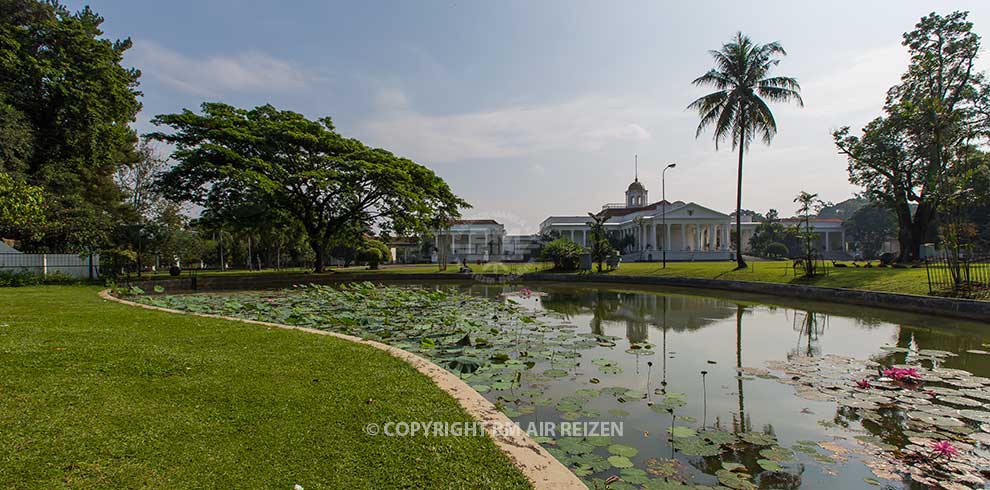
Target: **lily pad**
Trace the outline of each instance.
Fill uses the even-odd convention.
[[[607,447],[608,452],[614,455],[623,456],[631,458],[639,453],[639,450],[633,447],[619,444],[613,444]]]
[[[624,456],[614,455],[607,458],[608,462],[614,467],[619,469],[630,468],[634,466],[630,459]]]

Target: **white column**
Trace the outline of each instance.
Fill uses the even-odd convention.
[[[698,224],[694,224],[694,245],[692,250],[697,251],[701,249],[700,244],[701,238],[700,227]]]
[[[830,247],[829,232],[824,232],[825,247],[825,251],[830,251]]]
[[[587,235],[587,230],[582,230],[582,245],[584,246],[588,246]]]
[[[665,226],[664,235],[664,249],[666,250],[670,250],[671,243],[670,236],[671,230],[671,226],[672,225],[668,224]]]
[[[723,250],[729,250],[731,239],[730,241],[731,234],[730,225],[723,224]]]
[[[715,230],[715,226],[712,224],[708,224],[708,247],[709,251],[713,251],[716,249]]]

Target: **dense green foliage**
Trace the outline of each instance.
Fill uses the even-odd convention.
[[[338,134],[329,118],[312,121],[297,113],[278,110],[269,105],[247,110],[216,103],[204,103],[201,115],[188,110],[178,114],[158,115],[153,123],[172,128],[172,133],[154,133],[149,137],[176,145],[172,157],[179,163],[163,175],[160,188],[173,200],[188,200],[219,212],[245,200],[244,196],[283,212],[304,229],[315,256],[317,270],[322,272],[331,243],[345,234],[356,240],[355,231],[373,225],[386,233],[426,232],[442,220],[457,216],[466,203],[452,193],[446,183],[426,167],[381,149],[368,148],[357,140],[345,138]]]
[[[580,245],[566,238],[559,238],[544,245],[541,251],[541,259],[553,262],[555,270],[568,271],[574,270],[579,266],[580,257],[584,250]]]
[[[120,193],[112,178],[119,166],[131,157],[136,137],[129,126],[140,109],[137,88],[140,72],[121,66],[124,52],[132,46],[130,40],[113,41],[102,38],[102,18],[87,7],[74,14],[58,3],[32,0],[0,0],[0,116],[0,170],[43,189],[47,219],[42,231],[18,229],[3,231],[32,245],[53,249],[92,249],[108,246],[113,240],[112,234],[122,212]]]
[[[33,286],[47,284],[51,285],[58,284],[79,284],[81,281],[75,277],[59,273],[50,273],[46,275],[36,273],[24,272],[0,272],[0,287],[14,287]]]
[[[370,269],[378,269],[379,264],[384,261],[390,261],[391,251],[387,245],[383,241],[368,238],[364,238],[361,242],[360,247],[357,251],[357,259],[368,263]]]
[[[16,180],[7,173],[0,171],[0,234],[12,230],[36,228],[44,223],[43,205],[44,201],[42,189]]]
[[[0,353],[0,374],[4,395],[0,399],[0,447],[18,449],[0,455],[0,488],[290,488],[297,484],[305,488],[530,488],[525,479],[487,437],[372,437],[363,432],[369,422],[404,421],[471,422],[457,402],[411,366],[383,351],[335,338],[216,319],[176,315],[108,303],[97,296],[95,287],[50,287],[0,290]]]
[[[873,205],[869,205],[859,209],[847,220],[843,224],[847,239],[852,242],[854,249],[862,254],[865,259],[869,260],[877,258],[884,242],[896,236],[897,225],[896,218],[889,208]]]
[[[904,34],[903,41],[911,56],[909,64],[899,83],[888,91],[883,115],[866,124],[860,136],[852,135],[848,126],[833,133],[835,144],[848,159],[850,181],[864,187],[868,199],[882,204],[896,214],[902,261],[919,259],[921,244],[936,241],[938,237],[936,222],[940,208],[957,189],[967,186],[969,172],[985,158],[979,147],[990,134],[990,87],[984,74],[975,67],[980,48],[980,38],[975,32],[966,12],[954,12],[945,16],[933,13],[921,19],[913,30]]]
[[[780,222],[778,212],[771,208],[767,213],[764,220],[757,225],[748,244],[751,252],[757,256],[774,257],[788,256],[799,251],[800,245],[799,231],[794,226],[786,226]]]
[[[786,52],[778,42],[762,45],[754,43],[740,32],[718,50],[710,52],[715,62],[715,67],[693,81],[694,85],[715,87],[716,91],[694,101],[687,107],[697,111],[701,119],[697,128],[696,137],[709,127],[713,127],[716,149],[720,141],[729,140],[733,149],[738,148],[736,220],[736,236],[741,236],[743,164],[745,151],[754,137],[760,137],[768,146],[777,132],[776,122],[767,102],[784,102],[795,101],[803,107],[803,102],[799,94],[800,86],[794,78],[769,75]],[[739,269],[747,266],[738,246],[736,259]]]

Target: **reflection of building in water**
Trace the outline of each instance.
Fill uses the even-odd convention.
[[[542,301],[544,308],[568,315],[592,315],[590,325],[594,333],[603,334],[603,322],[624,322],[626,329],[626,338],[633,343],[649,341],[650,326],[666,326],[673,331],[687,331],[696,330],[730,317],[735,313],[731,303],[722,299],[684,296],[669,296],[653,293],[635,293],[604,290],[546,289],[547,295]]]

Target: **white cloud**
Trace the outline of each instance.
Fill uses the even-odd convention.
[[[193,58],[149,41],[137,41],[133,50],[134,63],[142,70],[143,75],[153,77],[178,90],[202,96],[213,96],[232,91],[245,92],[282,92],[302,89],[307,85],[308,77],[301,68],[288,61],[278,59],[260,51],[248,51],[232,55],[219,55],[202,58]]]
[[[406,108],[406,98],[399,92],[391,90],[379,95],[377,101],[383,110],[371,120],[361,125],[361,131],[375,144],[389,148],[418,160],[442,162],[469,159],[491,159],[523,156],[539,152],[568,150],[585,152],[596,151],[612,143],[641,142],[652,138],[650,133],[639,124],[645,117],[634,103],[614,98],[583,98],[564,103],[530,107],[518,106],[488,111],[443,115],[424,114]]]
[[[842,116],[877,113],[882,108],[887,90],[899,82],[899,78],[908,63],[907,50],[898,43],[853,53],[848,53],[840,58],[849,60],[839,65],[822,66],[828,69],[817,77],[802,82],[802,95],[806,104],[802,110],[789,107],[784,110],[802,111],[809,115]]]

